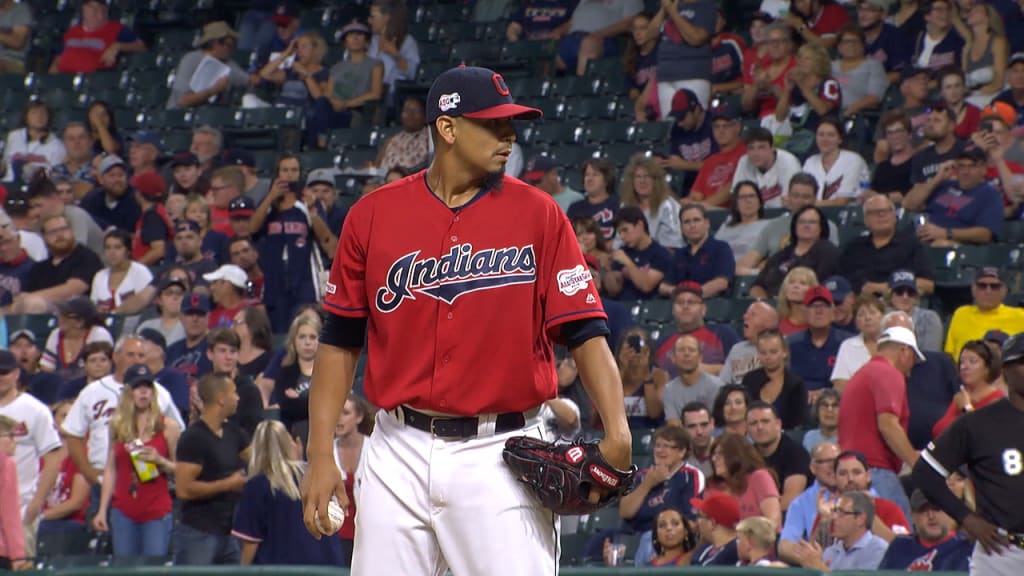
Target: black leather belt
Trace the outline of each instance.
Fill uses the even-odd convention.
[[[401,406],[397,409],[402,412],[405,424],[412,427],[432,434],[438,437],[448,439],[465,439],[477,436],[480,422],[479,417],[436,417],[413,409],[406,406]],[[498,434],[523,428],[527,422],[522,412],[501,413],[496,417],[494,433]]]

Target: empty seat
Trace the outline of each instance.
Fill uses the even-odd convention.
[[[600,144],[632,141],[636,131],[635,125],[630,121],[601,121],[596,122],[588,122],[584,131],[584,141],[591,144]]]
[[[667,140],[672,128],[672,122],[646,122],[642,123],[637,123],[634,138],[635,142],[648,144],[653,143],[663,143]]]
[[[231,108],[212,106],[204,106],[196,109],[193,119],[196,125],[207,125],[219,128],[239,128],[244,125],[245,115],[243,110],[235,108]]]
[[[268,107],[266,108],[259,108],[249,109],[245,111],[244,125],[248,128],[266,128],[297,127],[301,124],[302,118],[302,113],[301,109],[288,107]]]

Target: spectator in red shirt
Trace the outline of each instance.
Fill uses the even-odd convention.
[[[793,0],[791,10],[779,19],[794,28],[802,41],[809,44],[816,44],[828,49],[835,47],[838,31],[849,19],[849,15],[840,4],[825,0]]]
[[[937,437],[953,423],[960,415],[986,406],[997,401],[1007,395],[996,385],[1002,373],[1001,353],[996,346],[983,340],[974,340],[966,343],[961,349],[959,359],[959,373],[962,384],[959,391],[954,397],[946,413],[932,428],[932,437]]]
[[[971,135],[971,142],[986,152],[987,163],[985,176],[989,184],[1002,193],[1006,219],[1016,219],[1020,203],[1019,199],[1024,192],[1024,185],[1019,178],[1024,172],[1024,166],[1007,158],[1016,141],[1011,132],[1017,123],[1017,114],[1013,107],[1003,102],[995,102],[981,110],[978,130]]]
[[[164,180],[155,170],[139,173],[132,177],[131,184],[136,193],[136,199],[140,207],[141,215],[135,226],[131,257],[142,265],[155,266],[163,260],[169,244],[173,241],[174,234],[171,219],[164,206],[167,188]]]
[[[760,119],[774,113],[787,74],[796,64],[794,53],[793,28],[783,23],[776,23],[768,26],[764,43],[767,47],[768,63],[758,62],[744,72],[742,98],[742,108],[747,111],[756,111]]]
[[[708,157],[703,163],[688,197],[691,201],[700,203],[712,208],[726,208],[729,203],[732,181],[737,165],[746,152],[746,147],[740,136],[742,125],[740,121],[740,111],[734,106],[723,101],[710,109],[713,134],[720,151]]]
[[[341,472],[349,503],[339,535],[342,542],[343,567],[348,567],[351,563],[355,530],[356,503],[354,495],[355,476],[362,454],[364,444],[373,428],[373,415],[371,407],[365,399],[353,394],[346,401],[335,429],[334,451],[336,462]]]
[[[955,134],[958,139],[969,139],[973,133],[977,131],[980,121],[981,111],[978,107],[966,101],[966,90],[964,73],[957,66],[950,66],[941,70],[937,75],[942,103],[956,114]]]
[[[92,521],[95,529],[102,532],[112,531],[114,557],[150,556],[163,557],[168,553],[173,522],[172,506],[167,477],[175,473],[175,453],[181,430],[176,422],[161,415],[154,386],[155,377],[146,365],[136,364],[127,369],[124,376],[126,386],[122,390],[116,412],[111,421],[110,455],[104,472],[99,510]]]
[[[44,504],[38,529],[40,535],[56,532],[85,534],[85,519],[90,490],[88,482],[69,456],[65,456],[56,481]],[[73,402],[70,398],[58,402],[51,407],[55,424],[63,443],[65,435],[62,428],[64,420]]]
[[[760,516],[768,518],[777,526],[781,526],[781,501],[776,481],[756,448],[747,441],[746,437],[732,433],[725,433],[712,443],[711,456],[714,472],[707,489],[708,493],[723,492],[733,495],[740,501],[740,520],[751,517]]]
[[[73,26],[64,34],[64,44],[62,52],[55,58],[49,69],[49,73],[89,73],[99,70],[109,70],[115,66],[119,53],[145,52],[146,46],[131,29],[119,22],[109,20],[109,10],[106,0],[84,0],[82,4],[81,23]]]
[[[913,331],[902,327],[890,327],[878,338],[876,355],[849,380],[843,392],[840,410],[839,439],[841,447],[863,453],[871,471],[878,495],[898,503],[905,515],[909,515],[909,500],[897,476],[904,463],[913,466],[919,456],[911,444],[906,432],[909,419],[909,410],[906,391],[906,378],[917,361],[925,361],[925,356],[919,351]]]
[[[203,275],[203,279],[210,283],[211,296],[215,304],[213,311],[209,314],[209,329],[214,329],[231,327],[234,317],[247,303],[244,297],[248,289],[248,277],[245,271],[237,265],[231,264],[224,264],[215,271]]]
[[[245,181],[244,176],[239,168],[235,166],[225,166],[216,170],[212,173],[209,186],[211,202],[210,206],[211,218],[211,228],[231,238],[234,234],[234,227],[232,223],[230,206],[232,202],[243,195]]]

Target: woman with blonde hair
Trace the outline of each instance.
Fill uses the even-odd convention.
[[[253,436],[248,471],[249,477],[240,496],[231,533],[242,542],[241,565],[325,565],[338,566],[341,562],[341,541],[336,537],[326,537],[316,540],[307,530],[301,529],[303,510],[299,487],[305,468],[300,456],[302,447],[291,437],[283,424],[275,420],[265,420],[258,425]]]
[[[787,336],[800,331],[806,328],[806,316],[803,301],[805,295],[810,288],[816,286],[820,283],[816,274],[812,269],[800,266],[789,271],[784,278],[778,293],[776,308],[780,319],[779,324],[779,330],[783,335]]]
[[[636,154],[625,168],[619,194],[623,206],[636,206],[642,210],[648,222],[648,231],[655,242],[667,248],[677,249],[683,246],[679,214],[680,204],[673,196],[665,179],[666,173],[655,159]]]
[[[126,370],[116,413],[111,420],[110,447],[103,479],[99,508],[91,523],[97,531],[112,533],[114,557],[165,557],[168,553],[173,522],[172,505],[167,478],[175,473],[175,452],[181,431],[176,421],[162,417],[155,387],[155,377],[145,365],[135,364]]]
[[[275,381],[273,402],[279,404],[281,411],[281,420],[292,434],[305,437],[307,429],[309,413],[308,396],[322,323],[318,315],[300,315],[293,319],[286,338],[285,353],[279,377]]]
[[[1009,46],[1005,32],[1002,16],[992,4],[984,2],[973,3],[966,11],[965,20],[961,18],[959,10],[953,10],[953,26],[965,41],[961,58],[961,63],[965,76],[966,86],[970,91],[967,101],[979,108],[984,108],[1003,90],[1009,54]]]
[[[200,251],[203,257],[214,262],[215,266],[229,262],[229,239],[225,234],[212,228],[212,213],[210,205],[205,198],[194,194],[187,197],[184,209],[184,218],[195,222],[199,225],[201,244]],[[172,243],[168,248],[168,261],[176,261]]]
[[[314,32],[305,32],[298,35],[278,57],[270,60],[259,72],[261,79],[281,87],[274,102],[274,106],[290,106],[304,109],[307,115],[311,117],[315,114],[317,99],[326,97],[332,94],[329,70],[321,64],[328,48],[321,34]],[[316,146],[317,126],[306,126],[307,145]]]
[[[842,102],[842,92],[839,82],[832,77],[832,67],[830,55],[824,47],[816,44],[805,44],[798,49],[796,56],[796,66],[787,73],[783,88],[780,92],[779,103],[775,110],[775,118],[779,123],[788,120],[793,130],[807,130],[814,133],[821,118],[838,112]]]

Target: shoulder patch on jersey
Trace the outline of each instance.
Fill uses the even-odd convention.
[[[559,291],[567,296],[571,296],[581,291],[586,289],[592,279],[590,271],[582,265],[578,265],[574,268],[559,271],[556,277]]]
[[[445,112],[457,108],[461,101],[460,93],[456,92],[454,93],[441,95],[438,104],[440,111]]]

